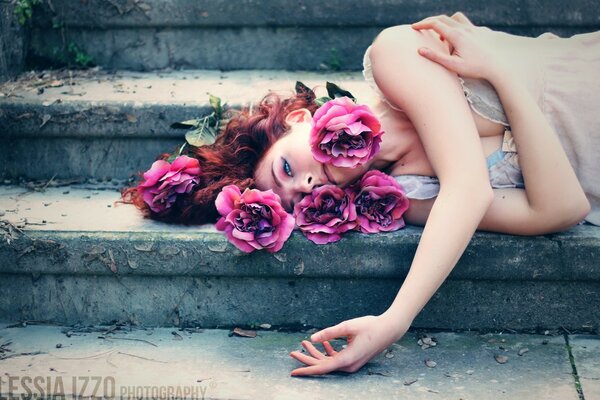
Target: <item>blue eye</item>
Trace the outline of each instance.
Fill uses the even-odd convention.
[[[288,162],[284,159],[282,159],[283,161],[283,167],[284,171],[287,175],[291,177],[292,176],[291,169]]]

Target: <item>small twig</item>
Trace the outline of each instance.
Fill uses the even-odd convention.
[[[79,360],[95,358],[101,356],[105,355],[109,353],[114,353],[116,349],[111,349],[106,351],[92,355],[83,357],[62,357],[51,354],[49,354],[58,359],[69,360]]]
[[[110,340],[124,340],[135,341],[144,342],[151,345],[155,347],[159,347],[157,345],[149,341],[143,339],[131,338],[124,338],[107,336],[100,335],[98,338]]]
[[[46,354],[45,352],[37,351],[38,352],[20,353],[13,354],[6,356],[2,356],[1,355],[0,360],[5,360],[10,358],[14,358],[22,356],[29,356],[33,355]]]
[[[157,362],[162,363],[168,363],[167,361],[163,361],[149,358],[128,353],[120,352],[117,353],[137,358],[145,360]]]
[[[55,173],[45,184],[40,190],[41,192],[42,190],[42,192],[46,190],[46,189],[52,181],[53,181],[57,174]]]

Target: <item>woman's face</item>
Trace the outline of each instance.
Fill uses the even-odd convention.
[[[314,159],[310,149],[309,136],[311,128],[311,115],[308,109],[301,109],[289,113],[286,122],[291,126],[290,130],[272,145],[257,166],[255,173],[255,182],[258,189],[263,190],[271,189],[280,196],[284,208],[289,212],[293,211],[293,206],[302,199],[305,194],[311,193],[313,189],[321,185],[332,184],[343,186],[348,183],[352,177],[357,175],[361,172],[348,168],[340,168],[318,162]]]

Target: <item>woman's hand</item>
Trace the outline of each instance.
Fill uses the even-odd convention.
[[[429,29],[434,30],[441,38],[449,43],[450,54],[424,47],[418,49],[419,54],[439,64],[463,77],[483,79],[487,79],[491,76],[495,76],[503,70],[502,61],[497,58],[493,50],[492,35],[496,34],[488,28],[476,26],[462,13],[457,13],[450,17],[444,15],[427,18],[411,25],[416,30]]]
[[[404,335],[408,329],[408,326],[403,326],[393,321],[391,317],[384,313],[378,316],[366,316],[344,321],[339,324],[314,333],[311,337],[311,342],[322,342],[327,355],[323,354],[309,341],[302,341],[302,346],[308,351],[309,355],[296,351],[291,352],[290,355],[308,366],[295,369],[291,372],[292,376],[325,374],[333,371],[356,372],[366,363]],[[328,341],[339,337],[347,337],[347,347],[340,351],[336,351]]]

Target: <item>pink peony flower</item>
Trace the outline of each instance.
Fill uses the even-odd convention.
[[[366,173],[354,187],[357,192],[354,200],[356,207],[358,226],[359,230],[364,233],[375,233],[381,231],[393,231],[404,227],[405,223],[402,216],[409,206],[409,201],[405,194],[401,185],[392,177],[378,170],[371,170]]]
[[[339,97],[327,102],[315,112],[310,137],[310,143],[313,156],[317,161],[324,163],[330,163],[335,166],[342,167],[353,167],[364,163],[373,158],[380,148],[381,137],[384,133],[378,120],[366,105],[357,105],[349,97]]]
[[[218,230],[225,231],[228,240],[242,251],[249,253],[257,249],[265,249],[271,253],[279,251],[294,229],[294,218],[281,206],[280,197],[270,189],[266,191],[262,191],[255,189],[246,189],[242,194],[236,185],[226,185],[217,197],[215,203],[217,209],[221,216],[215,225]]]
[[[145,203],[149,206],[151,210],[157,213],[162,213],[172,206],[179,194],[189,193],[198,182],[201,170],[197,159],[184,156],[179,156],[172,163],[162,160],[155,161],[149,170],[143,174],[145,181],[137,187],[138,193],[140,193]]]
[[[324,185],[313,190],[311,194],[304,196],[302,200],[295,205],[294,209],[294,213],[296,224],[309,240],[317,244],[325,244],[335,242],[341,239],[340,234],[347,231],[355,228],[357,223],[356,219],[357,215],[355,206],[352,200],[352,193],[344,190],[334,185]]]

